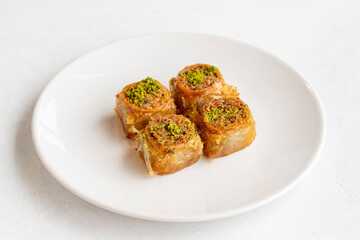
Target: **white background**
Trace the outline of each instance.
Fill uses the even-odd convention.
[[[117,0],[101,1],[27,1],[1,0],[0,5],[0,231],[0,239],[207,239],[360,239],[360,27],[360,1],[313,1],[250,1],[194,1],[121,1]],[[169,32],[196,32],[220,35],[245,41],[265,49],[284,59],[301,71],[321,96],[328,122],[328,133],[323,153],[314,168],[296,187],[283,197],[261,208],[248,213],[227,219],[198,223],[165,223],[140,220],[115,214],[94,206],[76,197],[57,182],[43,167],[33,147],[30,130],[31,114],[37,98],[45,86],[59,70],[75,58],[94,48],[131,36],[148,33]]]

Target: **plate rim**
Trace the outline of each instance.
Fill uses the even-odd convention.
[[[315,164],[319,158],[325,143],[327,127],[327,123],[324,108],[319,96],[310,83],[306,79],[296,68],[285,61],[281,58],[261,48],[240,40],[211,34],[188,32],[160,32],[158,33],[142,34],[124,38],[101,46],[88,51],[76,58],[61,69],[58,72],[46,85],[37,99],[32,115],[31,124],[31,128],[32,140],[36,151],[42,163],[52,176],[63,186],[78,197],[98,207],[123,215],[141,219],[168,222],[199,222],[225,218],[247,212],[253,210],[273,201],[283,195],[298,184],[311,169]],[[77,62],[91,54],[104,48],[126,41],[154,36],[170,36],[206,37],[236,42],[251,48],[264,54],[284,66],[297,76],[308,89],[320,114],[320,140],[317,144],[316,149],[309,159],[311,159],[296,176],[284,187],[270,194],[264,198],[244,206],[237,207],[230,209],[210,213],[179,215],[172,215],[147,213],[131,210],[126,210],[126,208],[116,209],[105,205],[95,200],[89,198],[68,184],[55,174],[55,172],[48,164],[44,156],[43,151],[39,145],[39,140],[37,136],[38,126],[35,124],[39,118],[40,111],[40,107],[43,101],[45,94],[52,84],[58,81],[65,70]]]

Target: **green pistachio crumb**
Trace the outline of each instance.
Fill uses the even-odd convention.
[[[239,110],[238,108],[230,109],[232,108],[227,109],[221,108],[214,108],[206,110],[205,115],[205,121],[209,123],[211,123],[220,120],[230,119],[234,116],[238,114]],[[241,117],[245,117],[245,119],[248,115],[248,113],[247,112],[244,116],[239,116]]]
[[[166,150],[167,153],[173,153],[174,152],[174,148],[172,147],[167,147]]]
[[[223,113],[224,111],[223,107],[222,109],[217,108],[213,108],[211,109],[206,110],[205,114],[205,118],[206,122],[210,122],[209,123],[216,121],[218,119],[219,115]]]
[[[170,135],[174,136],[178,136],[181,131],[181,130],[177,125],[176,123],[170,123],[166,125],[165,128],[168,131]]]
[[[126,95],[129,102],[139,106],[143,106],[143,104],[146,104],[152,99],[153,95],[154,95],[160,91],[160,84],[155,80],[150,77],[147,77],[147,78],[141,81],[137,84],[126,90]]]
[[[194,69],[189,70],[184,73],[180,74],[181,77],[185,79],[191,84],[191,88],[194,89],[200,84],[202,84],[207,76],[209,76],[213,75],[218,72],[218,69],[214,66],[205,66],[204,68],[200,68]]]

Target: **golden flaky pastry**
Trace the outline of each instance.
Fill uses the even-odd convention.
[[[115,111],[121,122],[124,130],[128,138],[134,139],[137,135],[138,131],[144,128],[149,121],[151,117],[154,117],[158,115],[176,114],[176,107],[168,89],[157,81],[149,77],[141,81],[127,85],[121,92],[116,95],[116,106]]]
[[[203,145],[199,135],[195,128],[194,124],[188,119],[181,115],[171,114],[173,115],[162,116],[158,117],[151,121],[149,123],[144,129],[139,132],[139,137],[137,138],[138,148],[140,155],[144,160],[148,169],[150,175],[164,175],[174,173],[197,162],[202,155]]]

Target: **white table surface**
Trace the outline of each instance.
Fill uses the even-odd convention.
[[[99,1],[27,1],[1,0],[0,7],[0,136],[0,239],[207,239],[360,239],[360,38],[360,1],[334,1],[326,0],[290,1],[286,0],[258,1],[194,1],[121,1],[117,0]],[[127,37],[147,33],[168,31],[209,33],[239,39],[261,47],[281,57],[301,71],[320,95],[326,112],[328,124],[327,140],[319,161],[306,177],[291,191],[279,199],[257,210],[231,218],[201,223],[166,223],[141,220],[118,215],[96,207],[73,195],[55,180],[42,165],[33,147],[30,130],[31,114],[37,98],[45,86],[59,70],[75,58],[94,48]]]

